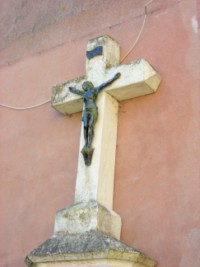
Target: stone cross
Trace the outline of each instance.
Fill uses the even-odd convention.
[[[92,162],[91,166],[86,166],[80,152],[79,154],[75,198],[75,204],[58,211],[56,215],[54,234],[48,240],[28,254],[25,260],[29,267],[103,267],[154,267],[156,262],[138,251],[119,241],[121,229],[121,217],[112,210],[116,144],[117,134],[118,102],[140,96],[156,92],[160,82],[161,78],[155,70],[146,60],[142,59],[132,62],[126,65],[119,65],[119,45],[114,40],[107,36],[102,36],[89,41],[87,47],[86,75],[54,87],[53,90],[52,105],[55,109],[64,114],[71,114],[82,111],[83,107],[82,98],[70,92],[68,87],[74,87],[80,90],[84,81],[91,81],[95,87],[111,79],[117,73],[121,73],[120,77],[104,91],[100,93],[97,99],[97,104],[99,112],[99,116],[95,128],[95,133],[93,143],[94,150]],[[84,145],[83,126],[80,141],[80,151]]]
[[[108,36],[101,36],[89,41],[87,45],[86,75],[56,86],[53,89],[52,106],[58,111],[64,114],[71,114],[82,111],[83,105],[81,97],[73,94],[69,91],[69,87],[75,87],[81,90],[81,85],[86,81],[92,82],[94,86],[98,86],[104,82],[110,79],[117,73],[121,72],[121,77],[112,84],[98,96],[97,103],[99,115],[95,128],[95,134],[93,144],[94,148],[94,152],[91,166],[85,166],[81,153],[79,153],[75,198],[75,203],[84,202],[88,202],[93,199],[105,207],[112,209],[113,201],[113,187],[114,181],[115,159],[117,132],[118,108],[119,102],[125,100],[149,94],[156,92],[161,80],[160,76],[152,66],[144,59],[140,59],[125,65],[119,65],[120,59],[120,51],[118,43]],[[80,152],[84,145],[83,130],[83,126],[80,141]]]

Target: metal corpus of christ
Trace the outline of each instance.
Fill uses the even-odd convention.
[[[84,139],[85,143],[83,148],[82,148],[81,152],[83,156],[84,160],[86,166],[90,166],[92,161],[92,157],[94,149],[92,146],[92,143],[94,135],[94,127],[98,117],[98,108],[96,104],[96,100],[99,93],[108,86],[110,85],[122,75],[119,72],[114,75],[114,77],[107,81],[96,87],[94,87],[93,83],[89,81],[85,81],[82,85],[82,90],[80,90],[74,87],[69,87],[70,92],[82,96],[84,103],[84,108],[82,114],[82,119],[84,130]]]

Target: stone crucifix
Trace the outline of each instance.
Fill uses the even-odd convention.
[[[87,45],[86,75],[56,86],[53,88],[52,105],[56,110],[64,114],[72,114],[83,110],[83,93],[77,94],[73,94],[81,91],[82,86],[87,82],[91,83],[96,88],[106,85],[106,89],[99,93],[97,100],[98,114],[98,119],[95,125],[95,132],[93,142],[94,152],[92,158],[92,162],[90,166],[85,165],[84,157],[79,153],[76,187],[75,198],[75,203],[86,202],[94,200],[107,208],[112,209],[115,160],[115,156],[117,135],[118,103],[121,101],[149,94],[156,92],[161,80],[160,76],[152,66],[144,59],[137,60],[125,65],[119,65],[120,59],[120,51],[118,43],[108,36],[101,36],[89,41]],[[85,146],[84,124],[83,123],[80,141],[80,152]]]
[[[119,215],[113,211],[113,189],[114,179],[115,157],[117,134],[118,102],[140,96],[156,92],[161,80],[160,76],[150,64],[146,60],[142,59],[132,62],[126,65],[119,65],[119,45],[114,40],[107,36],[101,36],[89,41],[87,47],[86,76],[81,77],[56,86],[53,89],[52,105],[55,109],[64,114],[72,114],[83,110],[83,122],[80,143],[80,147],[75,194],[75,203],[57,212],[55,221],[54,234],[48,240],[28,254],[25,260],[29,267],[70,267],[74,266],[93,267],[125,267],[154,267],[156,262],[138,251],[120,242],[121,224],[121,219]],[[85,146],[94,149],[91,165],[87,166],[81,153],[81,151]],[[92,106],[90,111],[86,110],[91,101],[92,99]],[[92,131],[91,136],[89,138],[88,130]],[[98,106],[98,119],[96,115]],[[92,128],[88,128],[91,122]],[[95,133],[93,139],[93,129]],[[94,114],[96,117],[92,118]]]

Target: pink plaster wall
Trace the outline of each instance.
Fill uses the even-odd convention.
[[[126,59],[126,63],[143,56],[161,73],[163,80],[159,90],[156,94],[124,102],[119,113],[119,119],[114,202],[114,208],[121,216],[123,221],[122,234],[123,241],[157,260],[157,267],[200,267],[200,170],[199,166],[200,150],[200,107],[199,103],[200,75],[200,36],[198,23],[197,0],[169,1],[155,1],[150,7],[147,23],[140,41],[130,56]],[[141,26],[144,1],[73,1],[10,1],[1,1],[1,29],[4,45],[0,51],[1,60],[0,77],[0,94],[1,102],[16,106],[28,106],[50,98],[52,85],[85,74],[85,48],[88,39],[104,34],[109,34],[121,44],[121,55],[125,55],[135,39]],[[73,202],[79,142],[81,113],[67,117],[60,115],[48,104],[39,108],[25,111],[15,111],[4,108],[0,109],[1,122],[0,143],[1,150],[0,161],[1,170],[0,205],[1,226],[0,231],[0,267],[25,266],[23,259],[27,253],[51,236],[56,211]],[[23,9],[14,6],[23,2],[25,9],[24,22],[7,32],[2,23],[6,20],[7,26],[20,21],[10,19]],[[48,15],[49,10],[56,17],[53,23]],[[33,25],[41,25],[36,30],[32,32]],[[62,15],[63,5],[67,16]]]

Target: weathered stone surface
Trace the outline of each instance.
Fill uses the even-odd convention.
[[[64,209],[57,212],[56,216],[54,232],[55,235],[66,234],[74,234],[83,233],[87,231],[94,230],[104,233],[117,239],[121,238],[120,237],[121,227],[121,220],[120,216],[113,211],[107,209],[101,205],[94,201],[92,201],[85,203],[79,203],[68,207]]]
[[[119,65],[120,59],[120,53],[119,44],[109,36],[100,36],[89,41],[87,45],[87,51],[92,51],[98,47],[102,47],[102,54],[94,56],[90,59],[86,58],[86,76],[72,80],[63,85],[54,87],[52,99],[52,105],[55,109],[64,114],[69,114],[81,111],[82,107],[82,98],[68,91],[70,86],[80,89],[82,84],[85,79],[91,81],[95,87],[112,78],[116,73],[121,72],[120,78],[118,79],[103,92],[97,97],[97,104],[99,112],[99,116],[95,127],[95,131],[93,143],[94,149],[92,164],[87,168],[82,156],[81,151],[84,146],[83,127],[81,135],[76,184],[75,199],[75,203],[83,202],[87,202],[91,200],[95,200],[104,206],[111,209],[113,204],[113,196],[115,161],[116,141],[117,137],[118,109],[118,101],[121,101],[149,94],[156,92],[161,80],[160,76],[150,64],[144,59],[140,59],[125,65]]]
[[[130,99],[141,96],[144,96],[156,92],[161,81],[161,77],[153,67],[146,60],[141,58],[130,63],[126,65],[120,65],[107,70],[106,75],[106,80],[110,77],[117,72],[121,72],[121,77],[112,85],[107,88],[106,92],[114,97],[117,101],[122,101]]]
[[[86,78],[87,77],[83,76],[76,79],[74,79],[65,83],[60,84],[53,86],[52,91],[52,107],[54,108],[61,113],[65,114],[71,114],[82,111],[83,107],[83,102],[79,95],[74,94],[69,91],[69,87],[81,87],[82,83],[87,80],[86,79]],[[66,102],[68,103],[66,106]]]
[[[121,242],[111,237],[101,233],[97,231],[90,231],[82,234],[58,235],[53,236],[36,249],[31,252],[26,258],[25,261],[28,266],[38,263],[52,262],[65,262],[65,263],[73,261],[79,262],[85,260],[100,260],[104,259],[109,260],[116,260],[135,263],[141,264],[143,266],[151,267],[155,266],[155,261],[147,257],[143,254]]]
[[[83,128],[82,126],[80,141],[80,151],[78,161],[77,177],[76,181],[75,196],[75,203],[86,202],[92,200],[96,201],[108,209],[112,209],[113,205],[113,194],[114,182],[115,162],[116,146],[117,134],[118,112],[118,104],[116,100],[108,94],[103,93],[98,96],[97,102],[98,110],[98,119],[95,125],[95,131],[93,143],[94,149],[92,163],[88,168],[85,164],[81,151],[85,141],[84,140]]]
[[[146,60],[141,59],[126,65],[119,65],[119,47],[118,43],[108,36],[101,36],[89,41],[87,47],[87,51],[93,51],[100,46],[101,53],[93,53],[92,57],[87,58],[86,63],[86,71],[87,75],[57,86],[53,88],[52,106],[62,113],[72,113],[80,111],[81,103],[81,99],[77,96],[69,92],[68,87],[71,86],[79,89],[85,79],[91,81],[96,87],[109,79],[119,72],[121,74],[120,79],[116,80],[104,93],[99,94],[97,101],[97,105],[99,113],[98,119],[95,125],[95,133],[93,143],[94,149],[93,162],[90,166],[86,166],[80,152],[79,154],[75,196],[75,205],[60,211],[57,213],[54,232],[54,236],[47,241],[27,256],[26,262],[29,266],[36,263],[35,267],[42,267],[41,263],[47,263],[43,267],[54,264],[54,267],[66,266],[74,261],[81,264],[86,260],[94,261],[103,260],[112,261],[131,262],[133,267],[146,266],[153,267],[155,262],[132,248],[127,246],[114,238],[120,238],[121,221],[119,216],[112,211],[113,201],[114,174],[115,164],[115,156],[117,133],[117,125],[118,101],[120,101],[152,93],[156,91],[161,80],[159,75]],[[80,151],[81,151],[84,144],[83,126],[80,143]],[[112,264],[101,265],[97,263],[97,267],[108,266],[116,266]]]
[[[159,85],[161,81],[161,77],[153,67],[144,59],[138,59],[126,65],[121,65],[110,68],[103,71],[104,81],[108,80],[115,74],[120,71],[121,77],[112,85],[108,87],[105,91],[106,92],[114,97],[117,101],[122,101],[141,96],[147,95],[156,92]],[[81,84],[88,78],[84,76],[75,84],[76,80],[72,80],[66,83],[62,88],[62,90],[54,90],[57,86],[53,87],[52,98],[52,107],[58,111],[64,114],[70,114],[82,111],[82,101],[81,97],[76,95],[69,92],[69,86],[75,86],[81,89]],[[102,73],[101,75],[97,72],[96,77],[101,77]],[[95,83],[98,85],[102,82],[102,78],[101,81]],[[91,71],[91,67],[87,67],[88,71]],[[103,64],[99,64],[99,61],[98,66]],[[96,74],[91,74],[94,76]],[[94,59],[99,60],[100,59]],[[106,66],[106,64],[103,65]]]
[[[126,261],[107,259],[109,260],[101,259],[99,260],[83,260],[76,262],[77,261],[65,262],[60,262],[48,263],[50,262],[44,263],[40,263],[34,264],[34,267],[80,267],[80,265],[83,267],[143,267],[147,266],[139,263],[135,263]]]
[[[72,261],[66,264],[66,262],[58,262],[50,263],[48,262],[44,263],[40,263],[34,264],[34,267],[74,267],[81,267],[79,266],[88,267],[145,267],[147,266],[139,263],[133,263],[129,261],[114,260],[108,259],[110,260],[86,260],[75,262],[77,261]]]
[[[101,46],[103,50],[103,52],[101,56],[97,56],[92,59],[86,59],[86,70],[87,78],[88,80],[93,82],[95,86],[97,86],[102,83],[106,81],[105,78],[105,74],[107,69],[112,68],[110,67],[118,66],[120,62],[120,48],[118,43],[108,35],[103,35],[105,36],[100,36],[95,38],[88,41],[87,46],[87,51],[90,51],[94,49],[99,46]]]

